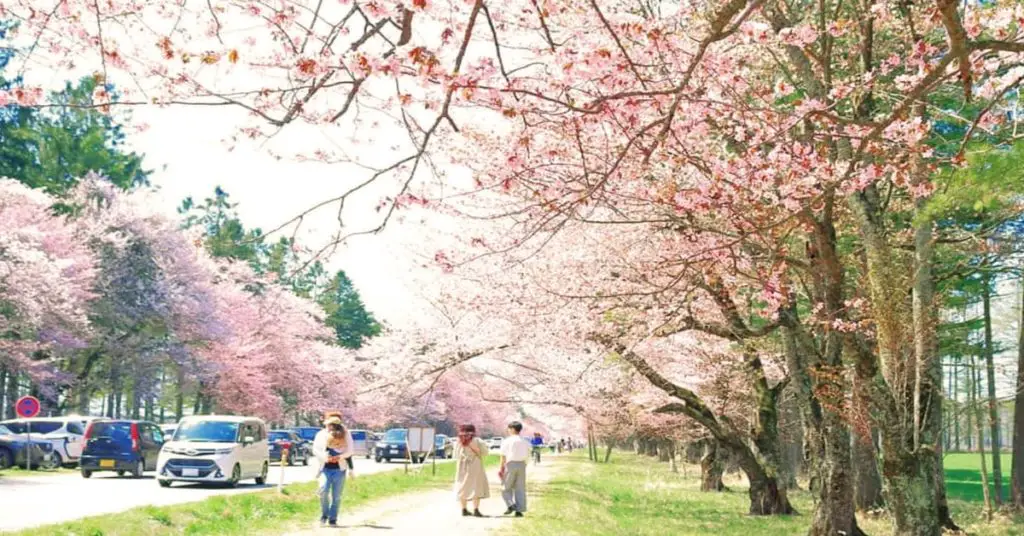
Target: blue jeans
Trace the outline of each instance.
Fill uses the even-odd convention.
[[[322,472],[319,478],[319,483],[318,494],[320,498],[321,506],[321,520],[326,519],[333,523],[337,521],[346,475],[346,471],[335,469],[327,469]]]

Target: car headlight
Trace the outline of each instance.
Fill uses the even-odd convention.
[[[215,449],[214,452],[215,455],[224,455],[231,454],[234,450],[235,449],[228,447],[230,448],[225,448]]]

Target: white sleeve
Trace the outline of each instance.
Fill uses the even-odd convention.
[[[328,456],[327,451],[327,434],[326,430],[320,430],[315,437],[313,443],[313,453],[321,465],[325,464]]]
[[[349,458],[354,455],[354,441],[350,431],[346,429],[346,446],[344,450],[341,455],[341,458],[344,459]]]

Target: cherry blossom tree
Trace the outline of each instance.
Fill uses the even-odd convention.
[[[92,283],[96,275],[95,262],[83,241],[86,229],[51,212],[54,200],[49,196],[12,180],[0,180],[0,225],[4,230],[0,238],[0,366],[12,379],[18,374],[25,374],[51,396],[57,385],[67,380],[56,360],[85,345],[90,333],[87,312],[90,302],[95,296],[92,291]]]
[[[330,148],[307,147],[304,157],[365,165],[365,179],[316,207],[340,205],[342,224],[333,242],[380,228],[408,204],[433,204],[454,185],[434,162],[440,156],[477,170],[471,189],[508,196],[502,211],[515,235],[487,249],[542,248],[570,226],[628,227],[645,241],[624,264],[637,267],[628,281],[605,270],[585,272],[602,295],[644,292],[651,298],[618,306],[626,311],[603,326],[581,323],[601,344],[678,398],[689,398],[630,348],[659,326],[709,332],[737,344],[753,370],[764,402],[773,397],[758,340],[777,332],[813,438],[820,487],[812,534],[858,533],[850,501],[849,420],[844,407],[853,377],[872,395],[871,421],[881,432],[884,474],[895,532],[931,536],[948,522],[936,449],[942,418],[934,330],[933,221],[917,215],[931,194],[934,169],[958,164],[970,137],[997,129],[1005,96],[1021,82],[1019,6],[965,6],[949,0],[913,4],[726,1],[698,4],[523,0],[500,3],[448,1],[310,3],[172,5],[155,1],[98,3],[66,0],[43,12],[22,0],[6,5],[4,15],[18,19],[25,63],[46,56],[55,68],[89,65],[103,80],[132,76],[136,89],[122,104],[234,106],[249,112],[239,138],[264,138],[303,125],[331,128],[357,147],[387,138],[389,154],[371,161]],[[384,182],[390,190],[377,222],[364,229],[346,225],[344,202],[371,184]],[[936,117],[952,115],[965,143],[958,152],[935,151],[927,142]],[[27,86],[6,96],[31,105],[42,93]],[[864,249],[865,263],[850,250],[851,242]],[[900,253],[908,238],[914,255]]]

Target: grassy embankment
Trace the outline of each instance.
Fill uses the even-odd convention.
[[[555,478],[537,490],[538,500],[527,518],[509,528],[507,534],[519,536],[579,535],[594,536],[655,536],[673,535],[760,536],[788,536],[805,534],[812,509],[811,496],[805,492],[791,493],[791,500],[802,515],[786,517],[754,517],[746,515],[748,501],[743,480],[730,478],[726,483],[733,491],[725,493],[706,493],[699,491],[699,468],[689,467],[677,475],[670,472],[667,465],[650,459],[616,452],[610,464],[592,464],[580,455],[562,460],[565,465]],[[1024,536],[1024,517],[1013,518],[997,514],[992,523],[985,523],[982,514],[982,493],[977,454],[949,454],[945,463],[951,506],[955,520],[975,536]],[[892,534],[888,518],[863,515],[857,519],[868,534],[875,536]]]
[[[272,490],[249,493],[217,496],[196,502],[162,507],[141,507],[120,513],[94,517],[61,524],[44,526],[15,533],[24,536],[124,536],[135,535],[158,536],[185,534],[192,535],[248,535],[257,533],[276,534],[301,522],[312,522],[319,518],[319,503],[315,494],[315,483],[311,482],[285,486],[285,495]],[[342,510],[353,509],[372,501],[404,493],[450,487],[454,477],[455,463],[437,464],[436,476],[431,474],[430,465],[412,466],[420,469],[406,474],[401,470],[360,476],[346,484]],[[487,461],[488,465],[497,464],[497,456],[490,456]]]

